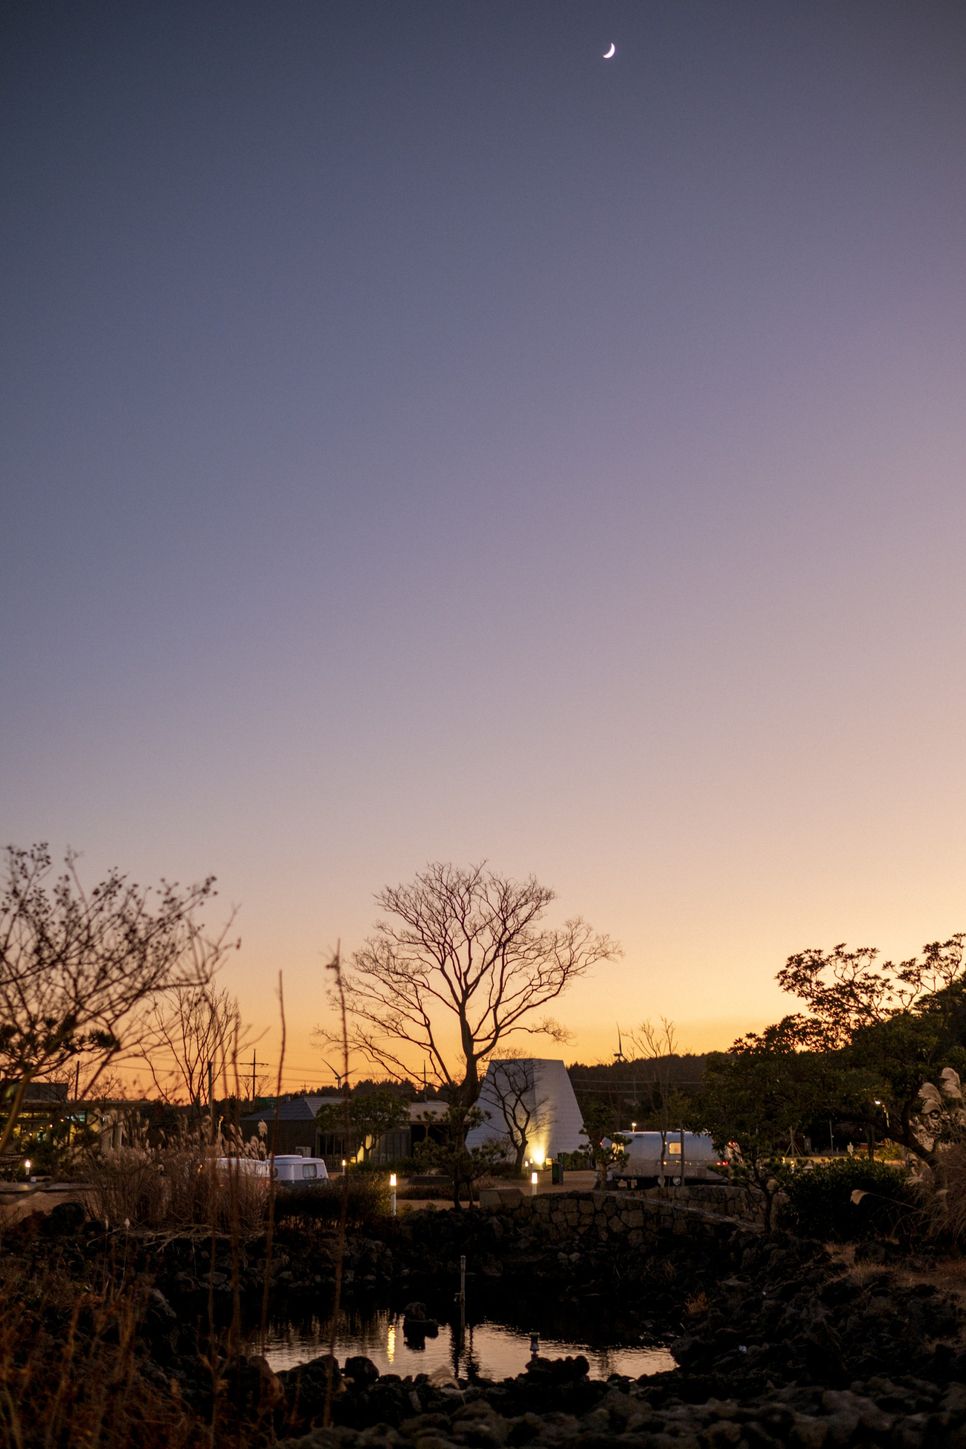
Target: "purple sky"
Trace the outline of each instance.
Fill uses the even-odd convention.
[[[372,892],[436,859],[479,860],[556,885],[562,908],[623,939],[626,956],[560,1005],[584,1059],[613,1050],[614,1025],[667,1013],[687,1045],[720,1045],[783,1009],[772,977],[790,951],[847,940],[905,954],[966,925],[963,732],[964,342],[966,335],[966,10],[960,3],[520,0],[104,4],[19,2],[6,7],[2,48],[3,540],[2,838],[83,849],[88,879],[115,863],[142,879],[218,875],[225,902],[239,902],[245,947],[230,976],[250,1018],[269,1020],[276,972],[284,967],[296,1076],[322,1070],[307,1033],[324,1016],[320,962],[338,938],[351,950],[373,919]]]

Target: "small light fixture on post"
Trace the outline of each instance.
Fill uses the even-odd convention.
[[[538,1177],[538,1173],[534,1171],[531,1174],[531,1196],[536,1195],[537,1191]]]
[[[636,1121],[632,1121],[632,1131],[636,1131],[637,1127],[637,1125]]]
[[[394,1172],[389,1178],[391,1211],[391,1215],[395,1217],[397,1210],[397,1200],[396,1195],[397,1181],[397,1177]]]

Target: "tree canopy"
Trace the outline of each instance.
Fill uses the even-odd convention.
[[[850,1120],[880,1137],[889,1137],[936,1169],[942,1136],[937,1110],[930,1113],[928,1085],[947,1072],[966,1076],[966,976],[963,969],[965,934],[926,944],[920,957],[879,963],[876,948],[849,950],[843,943],[826,952],[811,949],[792,955],[777,976],[780,986],[803,1002],[806,1010],[788,1015],[761,1033],[744,1036],[727,1052],[710,1055],[703,1090],[692,1104],[691,1119],[712,1132],[720,1146],[737,1141],[748,1159],[767,1156],[818,1116]]]

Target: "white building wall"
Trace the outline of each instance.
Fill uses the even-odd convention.
[[[522,1069],[531,1077],[532,1083],[523,1095],[532,1115],[528,1131],[527,1157],[537,1163],[561,1153],[585,1149],[587,1144],[582,1135],[582,1117],[564,1062],[553,1059],[515,1059],[507,1062],[494,1061],[489,1064],[477,1105],[484,1112],[485,1123],[467,1133],[467,1146],[472,1147],[497,1140],[506,1141],[508,1156],[512,1156],[495,1084],[499,1079],[501,1067]]]

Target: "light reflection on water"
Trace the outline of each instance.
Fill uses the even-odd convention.
[[[365,1355],[384,1373],[396,1373],[402,1376],[421,1374],[466,1378],[471,1367],[481,1378],[500,1379],[522,1373],[531,1355],[531,1334],[486,1319],[460,1333],[459,1326],[441,1323],[437,1339],[428,1337],[417,1346],[405,1340],[400,1316],[382,1309],[364,1317],[340,1323],[335,1351],[340,1362],[353,1355]],[[591,1377],[604,1378],[616,1373],[635,1378],[676,1368],[670,1352],[662,1347],[593,1346],[582,1342],[567,1342],[550,1337],[539,1339],[539,1355],[551,1358],[582,1354],[589,1360]],[[329,1351],[330,1323],[315,1317],[300,1324],[276,1325],[269,1329],[264,1352],[273,1370],[288,1369]]]

